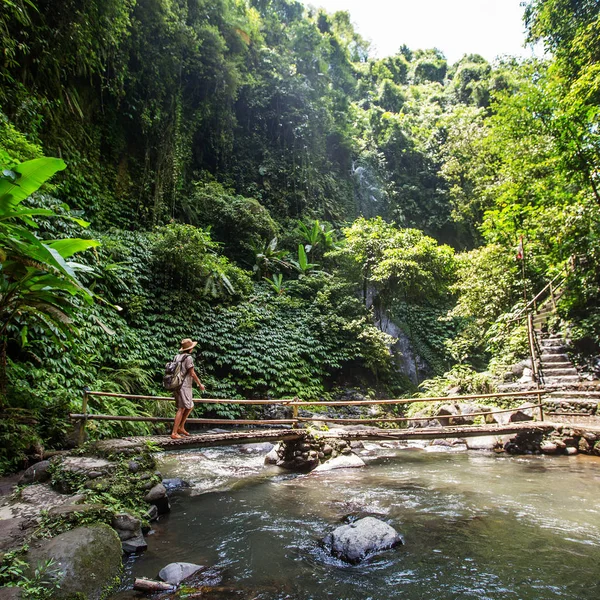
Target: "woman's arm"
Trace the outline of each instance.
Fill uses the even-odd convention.
[[[195,372],[194,367],[191,367],[190,371],[189,371],[193,379],[202,391],[204,391],[205,390],[205,386],[201,383],[196,373]]]

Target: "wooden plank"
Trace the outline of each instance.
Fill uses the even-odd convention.
[[[488,436],[502,436],[525,432],[534,433],[547,433],[562,425],[546,422],[520,422],[502,426],[456,426],[433,428],[395,429],[382,429],[375,427],[366,427],[358,429],[331,430],[326,432],[319,432],[323,437],[350,440],[368,440],[372,441],[383,440],[404,441],[430,439],[457,438]],[[263,442],[291,441],[301,439],[309,433],[308,430],[272,429],[265,430],[230,431],[225,433],[196,434],[178,439],[171,439],[169,435],[128,437],[124,439],[142,443],[149,441],[167,450],[185,447],[205,447]]]
[[[160,436],[141,436],[124,438],[124,439],[141,443],[149,441],[165,449],[176,449],[182,447],[208,447],[226,445],[245,444],[249,443],[289,441],[301,439],[307,434],[306,430],[278,429],[271,429],[269,430],[260,430],[232,431],[224,433],[211,433],[193,434],[188,437],[184,437],[177,439],[172,439],[170,435]]]

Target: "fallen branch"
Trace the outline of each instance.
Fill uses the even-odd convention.
[[[171,591],[176,587],[170,584],[162,582],[151,580],[144,578],[136,578],[133,586],[134,590],[139,591],[146,592]]]

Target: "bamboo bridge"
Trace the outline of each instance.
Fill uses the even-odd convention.
[[[555,428],[554,424],[544,421],[542,397],[546,392],[542,389],[526,391],[426,398],[304,402],[298,399],[232,399],[204,398],[194,399],[195,403],[201,405],[271,405],[291,409],[291,417],[282,419],[241,419],[189,418],[185,424],[203,427],[203,431],[173,440],[169,435],[156,435],[127,437],[126,440],[151,442],[164,449],[299,440],[306,435],[307,427],[329,438],[342,437],[346,440],[388,440],[401,441],[486,436],[501,436],[528,432],[544,434]],[[536,403],[529,402],[525,408],[475,410],[464,414],[452,414],[412,417],[382,415],[357,418],[330,417],[319,413],[301,416],[315,407],[336,408],[351,406],[388,407],[401,407],[416,403],[472,404],[475,400],[496,399],[517,401],[530,398]],[[71,419],[80,424],[80,442],[84,440],[86,423],[93,420],[156,423],[173,423],[174,417],[118,415],[93,413],[88,410],[90,396],[124,398],[136,401],[174,402],[172,397],[148,396],[92,391],[85,389],[81,412],[70,414]],[[512,421],[516,411],[521,413],[520,420]],[[434,426],[418,426],[433,420]],[[481,424],[473,424],[473,420],[479,420]]]

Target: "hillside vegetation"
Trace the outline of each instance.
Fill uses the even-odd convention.
[[[125,393],[161,393],[162,370],[184,336],[198,340],[197,365],[211,398],[299,397],[304,400],[339,397],[352,388],[376,398],[411,394],[425,378],[466,379],[484,369],[500,375],[527,352],[522,329],[502,326],[511,311],[569,265],[573,267],[558,308],[561,322],[584,357],[595,355],[600,337],[600,178],[600,3],[596,0],[532,0],[525,11],[529,42],[541,42],[549,52],[546,60],[499,59],[492,64],[473,53],[450,65],[440,50],[400,47],[396,55],[376,60],[344,11],[332,14],[288,0],[0,0],[0,368],[0,471],[18,469],[39,446],[58,447],[66,442],[69,412],[79,409],[83,387]],[[172,407],[108,398],[92,403],[91,411],[118,414],[172,414]],[[401,358],[388,324],[392,322],[413,350],[413,373],[398,368]],[[93,423],[93,436],[149,431],[147,425]],[[215,405],[214,413],[231,418],[242,412],[231,405]],[[525,259],[515,259],[522,238]]]

